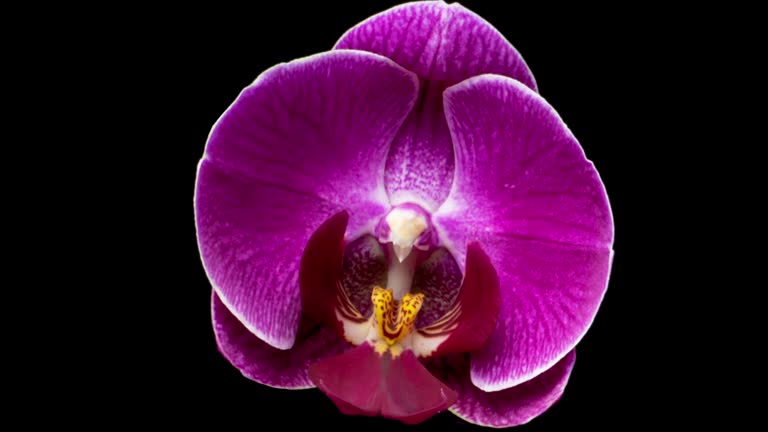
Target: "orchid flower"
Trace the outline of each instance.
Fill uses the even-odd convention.
[[[295,389],[318,387],[346,414],[381,416],[416,424],[446,409],[470,422],[499,428],[525,423],[548,409],[562,395],[574,364],[574,348],[591,325],[605,293],[612,259],[613,221],[605,189],[592,163],[554,109],[538,94],[535,80],[519,53],[488,22],[456,3],[422,2],[401,5],[367,19],[344,34],[333,50],[272,67],[242,92],[214,126],[198,170],[195,198],[196,227],[202,260],[213,288],[212,307],[214,329],[220,352],[248,378],[270,386]]]

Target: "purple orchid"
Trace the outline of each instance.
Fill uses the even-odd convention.
[[[349,30],[330,51],[272,67],[245,89],[214,126],[198,171],[195,200],[197,232],[202,259],[213,288],[213,325],[221,353],[248,378],[270,386],[295,389],[318,387],[346,414],[378,415],[416,424],[446,409],[470,422],[498,428],[522,424],[541,414],[560,398],[575,362],[574,348],[591,325],[606,290],[612,258],[613,221],[605,189],[592,163],[554,109],[538,95],[534,79],[520,55],[489,23],[456,3],[426,2],[401,5],[370,18]]]

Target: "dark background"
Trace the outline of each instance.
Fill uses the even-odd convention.
[[[131,305],[131,313],[112,321],[122,334],[115,356],[99,363],[125,362],[104,379],[123,420],[156,425],[193,425],[214,421],[222,431],[234,423],[250,431],[290,426],[430,430],[480,430],[445,412],[417,427],[407,427],[387,420],[341,416],[327,398],[317,390],[293,391],[273,389],[247,380],[218,353],[210,323],[210,288],[198,254],[194,228],[193,197],[196,167],[212,125],[245,86],[272,65],[330,49],[348,27],[398,2],[360,2],[347,4],[278,2],[255,12],[234,9],[198,10],[194,19],[185,10],[175,14],[145,14],[123,30],[142,42],[122,41],[127,54],[121,65],[135,82],[137,102],[130,119],[142,131],[135,151],[125,155],[138,161],[132,179],[142,189],[125,197],[132,217],[142,225],[142,236],[132,240],[142,244],[123,275],[141,280],[120,291],[121,301]],[[545,414],[517,430],[528,431],[602,427],[618,428],[671,421],[686,398],[688,365],[670,352],[687,344],[686,323],[672,329],[662,322],[677,307],[675,292],[681,289],[671,256],[675,248],[666,235],[682,223],[680,214],[663,210],[667,204],[685,202],[691,180],[680,174],[678,183],[662,177],[691,144],[668,128],[673,121],[664,94],[684,78],[675,74],[676,65],[695,55],[696,39],[673,29],[676,21],[663,11],[559,8],[548,4],[535,11],[489,2],[467,1],[461,3],[491,22],[520,52],[535,75],[540,93],[556,108],[601,174],[611,201],[616,226],[615,258],[608,292],[592,327],[577,348],[577,362],[563,398]],[[674,379],[660,373],[673,369]]]

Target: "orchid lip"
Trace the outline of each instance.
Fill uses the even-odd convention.
[[[458,297],[442,318],[423,328],[415,328],[417,316],[428,297],[422,293],[410,293],[410,287],[400,286],[391,276],[399,273],[403,280],[413,276],[415,266],[423,256],[423,252],[411,254],[402,263],[396,258],[390,259],[390,270],[386,289],[372,285],[373,314],[366,319],[351,302],[341,282],[342,263],[348,214],[343,210],[327,220],[313,234],[303,255],[302,270],[300,274],[304,309],[310,316],[331,326],[356,347],[340,355],[320,360],[309,367],[309,377],[337,406],[343,413],[359,415],[380,415],[409,423],[420,422],[449,407],[456,401],[457,393],[425,369],[419,359],[454,352],[469,352],[484,344],[496,321],[499,307],[498,279],[489,259],[477,244],[469,244],[467,252],[466,274]]]

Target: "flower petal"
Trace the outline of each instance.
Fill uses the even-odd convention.
[[[429,373],[409,350],[394,358],[388,353],[381,355],[376,353],[370,344],[365,343],[340,355],[322,360],[310,366],[310,377],[317,387],[332,399],[343,414],[373,416],[380,415],[409,424],[419,423],[446,409],[456,401],[456,393]]]
[[[463,356],[461,361],[451,363],[451,368],[446,370],[444,379],[458,394],[457,402],[448,410],[465,420],[478,425],[502,428],[524,424],[543,413],[559,400],[568,382],[575,360],[575,350],[572,350],[552,367],[530,380],[511,388],[495,392],[486,392],[473,385],[470,379],[468,357]]]
[[[322,222],[341,209],[348,209],[352,217],[347,231],[353,234],[371,228],[388,206],[383,186],[383,165],[391,140],[414,103],[417,85],[415,77],[389,60],[369,53],[346,51],[334,51],[279,65],[263,73],[254,84],[244,90],[213,128],[198,172],[195,207],[199,247],[208,276],[220,299],[248,329],[270,345],[283,349],[293,346],[300,317],[298,275],[299,261],[307,239]]]
[[[215,335],[220,352],[247,377],[257,382],[274,387],[290,389],[300,389],[314,387],[308,376],[309,365],[321,359],[342,352],[347,344],[338,337],[332,329],[325,327],[316,327],[310,328],[298,337],[295,346],[289,350],[281,350],[268,345],[245,328],[232,313],[231,314],[214,292],[212,298],[212,316]]]
[[[451,196],[432,218],[442,239],[457,257],[461,257],[468,241],[480,241],[499,274],[503,306],[496,328],[485,347],[472,356],[472,381],[485,391],[501,390],[528,380],[551,367],[575,346],[592,323],[606,290],[612,253],[613,221],[604,187],[592,163],[586,159],[579,144],[556,113],[541,97],[515,80],[493,75],[484,75],[463,82],[447,90],[445,96],[447,119],[456,145],[457,169]]]
[[[449,86],[479,74],[492,73],[512,77],[536,91],[535,80],[520,54],[493,26],[481,17],[457,3],[449,4],[441,1],[404,3],[368,18],[347,31],[335,45],[335,49],[356,49],[372,52],[390,58],[405,68],[416,73],[422,79],[446,82]]]
[[[412,336],[413,350],[421,357],[451,353],[475,351],[483,347],[494,330],[501,305],[498,276],[489,258],[477,243],[470,243],[467,252],[466,273],[457,298],[453,306],[443,317],[424,328],[420,328]]]
[[[414,2],[394,7],[362,22],[348,31],[337,43],[335,48],[364,50],[386,56],[419,76],[421,83],[419,102],[394,139],[386,164],[386,187],[393,204],[415,202],[432,211],[448,196],[453,177],[454,163],[453,145],[445,120],[442,102],[442,94],[445,88],[470,77],[484,73],[494,73],[515,78],[535,90],[536,86],[534,79],[523,59],[515,49],[495,28],[482,18],[458,4],[449,5],[441,1],[431,2]]]

